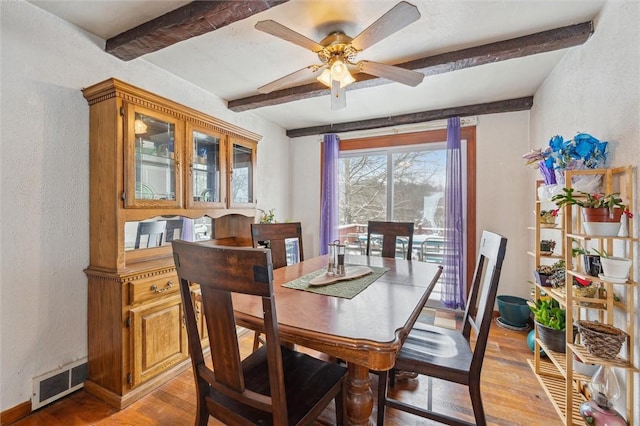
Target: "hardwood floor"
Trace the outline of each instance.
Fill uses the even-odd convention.
[[[532,354],[526,343],[527,332],[520,332],[503,329],[494,322],[492,326],[482,374],[482,393],[488,423],[492,425],[538,425],[553,426],[562,424],[558,416],[527,363]],[[19,426],[45,425],[50,426],[99,425],[163,426],[192,425],[195,417],[195,398],[192,372],[188,370],[147,396],[121,411],[117,411],[98,399],[81,390],[37,411],[12,425]],[[434,409],[465,416],[471,422],[472,415],[467,388],[434,380],[431,392]],[[416,401],[426,401],[428,394],[428,379],[423,376],[418,379],[400,382],[391,391],[393,397]],[[385,425],[429,425],[434,423],[418,417],[392,409],[387,409]],[[240,339],[244,353],[250,353],[254,333],[247,333]],[[318,421],[318,425],[334,423],[334,413],[332,408]],[[210,418],[209,425],[221,425],[215,420]],[[375,412],[371,420],[375,421]],[[373,386],[376,379],[373,375]]]

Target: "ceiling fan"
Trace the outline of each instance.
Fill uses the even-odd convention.
[[[349,37],[343,31],[335,31],[318,43],[295,31],[272,20],[259,21],[254,28],[312,51],[317,54],[322,63],[310,65],[258,88],[260,93],[268,93],[314,75],[320,82],[331,88],[331,107],[335,110],[346,106],[346,86],[356,81],[351,72],[364,73],[391,80],[414,87],[422,82],[425,74],[391,65],[364,60],[356,61],[358,53],[401,29],[420,18],[420,14],[416,6],[402,0],[354,38]]]

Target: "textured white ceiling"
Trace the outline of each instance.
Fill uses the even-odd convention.
[[[226,100],[230,100],[257,94],[257,87],[318,61],[312,52],[254,29],[255,22],[272,19],[318,42],[332,31],[339,29],[353,37],[396,4],[397,0],[292,0],[286,3],[216,31],[184,41],[134,60],[150,62]],[[255,113],[287,129],[359,120],[522,97],[532,95],[563,56],[566,51],[558,51],[427,77],[419,86],[412,88],[395,83],[347,92],[347,108],[331,112],[329,95],[285,104],[253,110],[239,114]],[[499,1],[461,0],[418,0],[410,2],[417,6],[422,16],[419,20],[360,53],[357,58],[392,64],[595,19],[605,0],[505,0]],[[189,1],[71,1],[63,0],[49,1],[31,0],[34,4],[106,40],[128,29],[183,5]]]

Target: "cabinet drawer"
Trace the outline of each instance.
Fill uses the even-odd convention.
[[[155,277],[133,280],[129,282],[129,304],[137,303],[158,297],[179,292],[178,278],[176,274],[170,274]]]

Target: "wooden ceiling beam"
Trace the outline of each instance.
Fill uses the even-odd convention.
[[[445,119],[458,116],[462,117],[519,111],[526,110],[530,110],[533,104],[533,96],[499,101],[487,103],[447,108],[373,119],[302,128],[287,130],[286,135],[292,138],[320,134],[349,132],[363,130],[383,128]]]
[[[593,32],[593,22],[589,22],[563,27],[506,40],[473,47],[414,60],[394,65],[404,68],[421,72],[428,76],[459,70],[476,66],[577,46],[586,42]],[[331,92],[321,83],[311,83],[280,90],[269,93],[228,101],[228,108],[233,111],[238,112],[326,95]],[[391,81],[360,73],[353,76],[358,80],[347,87],[348,91],[390,83]]]
[[[107,40],[105,51],[123,60],[128,61],[149,53],[162,49],[178,42],[210,32],[246,18],[280,4],[285,3],[290,0],[236,0],[232,1],[224,0],[211,0],[207,1],[195,1],[124,32]]]

